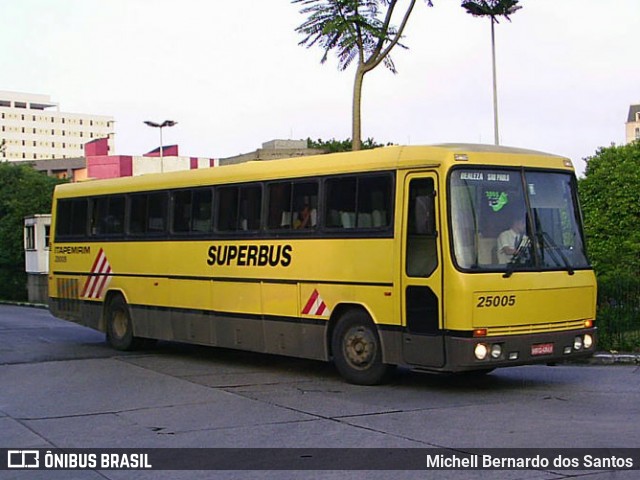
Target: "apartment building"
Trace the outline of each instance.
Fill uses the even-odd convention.
[[[630,143],[637,140],[640,140],[640,104],[636,104],[634,105],[630,105],[629,110],[628,116],[626,124],[626,143]]]
[[[4,140],[4,151],[0,154],[0,158],[9,161],[59,159],[79,157],[84,156],[84,144],[98,138],[108,138],[110,150],[114,151],[114,118],[110,116],[61,112],[57,103],[51,101],[50,96],[46,95],[0,91],[0,141]]]

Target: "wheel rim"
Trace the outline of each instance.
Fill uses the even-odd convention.
[[[128,327],[128,321],[126,313],[122,311],[117,311],[113,313],[112,324],[112,331],[114,335],[118,338],[122,338],[126,335]]]
[[[361,327],[354,327],[348,330],[344,338],[343,349],[346,359],[352,367],[361,370],[367,369],[373,362],[375,358],[377,349],[377,342],[374,334],[368,329]]]

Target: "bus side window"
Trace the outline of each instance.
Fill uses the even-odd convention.
[[[358,179],[358,193],[356,228],[375,228],[388,227],[390,223],[391,187],[391,177],[387,175],[380,176],[363,177]]]
[[[57,206],[57,216],[55,232],[57,240],[63,239],[66,237],[75,237],[86,236],[87,232],[87,222],[88,202],[86,198],[70,199],[59,200]]]
[[[267,228],[271,230],[291,228],[292,224],[291,203],[291,182],[281,182],[268,185],[268,199]]]
[[[308,229],[315,228],[317,224],[318,183],[314,181],[295,181],[291,182],[280,182],[268,185],[268,201],[267,228],[271,230],[282,229]]]
[[[147,206],[147,211],[145,220],[146,226],[146,230],[148,233],[159,234],[166,232],[167,221],[168,195],[166,192],[159,192],[157,193],[151,193],[148,195]]]
[[[326,226],[330,228],[359,229],[385,228],[391,225],[391,197],[392,187],[391,176],[387,174],[377,174],[373,175],[354,176],[327,180],[327,198],[325,214]]]
[[[130,195],[129,199],[128,234],[133,235],[139,235],[150,234],[157,235],[166,232],[167,206],[167,198],[168,196],[166,192],[156,192],[154,193],[143,193]]]
[[[120,235],[124,233],[125,205],[125,197],[120,195],[116,196],[97,197],[92,200],[91,231],[91,235]]]
[[[174,191],[171,196],[172,198],[173,211],[172,216],[172,231],[178,233],[184,233],[189,232],[190,228],[191,218],[192,194],[191,190]]]
[[[216,229],[221,232],[230,232],[236,230],[238,215],[238,187],[221,187],[216,189],[217,194],[216,225]]]
[[[318,182],[294,182],[293,187],[291,204],[292,218],[292,225],[294,229],[312,229],[316,227],[317,223],[318,189]]]
[[[224,232],[229,232],[256,231],[260,229],[261,219],[262,191],[261,185],[248,185],[228,187],[221,187],[217,189],[217,208],[216,223],[217,231]]]
[[[326,226],[330,228],[340,228],[349,229],[355,227],[357,181],[356,177],[328,179],[326,185],[327,196],[325,209]]]
[[[437,235],[435,217],[435,191],[432,179],[415,179],[410,182],[409,195],[409,206],[407,222],[408,228],[406,250],[406,272],[408,276],[417,277],[428,277],[434,272],[438,264],[437,251]]]
[[[203,233],[207,233],[211,231],[212,221],[212,192],[210,188],[198,189],[193,192],[192,205],[192,211],[191,215],[192,223],[191,230],[194,232]]]
[[[238,230],[245,231],[255,231],[260,229],[262,196],[262,190],[260,185],[248,185],[240,188],[240,210],[239,214],[240,222],[238,225]]]

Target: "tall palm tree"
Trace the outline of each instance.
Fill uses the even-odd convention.
[[[497,17],[501,16],[510,21],[509,15],[511,15],[521,8],[518,4],[520,0],[464,0],[461,5],[467,12],[474,16],[481,17],[489,17],[491,24],[492,67],[493,77],[493,98],[494,120],[494,137],[495,145],[499,145],[498,113],[497,96],[496,62],[495,49],[495,38],[494,25],[499,23]]]
[[[361,100],[364,75],[382,63],[394,73],[398,73],[389,53],[396,45],[407,48],[399,42],[416,1],[409,0],[403,14],[399,16],[401,20],[399,28],[390,23],[399,0],[292,0],[292,3],[300,3],[303,7],[300,12],[308,16],[307,20],[296,28],[296,32],[306,35],[298,44],[310,47],[317,44],[325,51],[320,63],[326,62],[330,50],[336,49],[339,62],[339,69],[344,70],[356,60],[357,65],[354,83],[352,117],[352,150],[359,150],[361,146]],[[424,0],[431,7],[431,0]]]

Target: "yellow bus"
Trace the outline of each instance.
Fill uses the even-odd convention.
[[[371,385],[385,380],[396,365],[434,372],[488,372],[498,367],[557,362],[589,356],[595,348],[596,281],[586,255],[573,166],[567,158],[516,148],[450,144],[433,146],[392,146],[372,150],[249,163],[208,169],[61,185],[55,188],[49,285],[51,310],[57,316],[103,331],[113,348],[132,349],[148,338],[332,361],[346,381]]]

